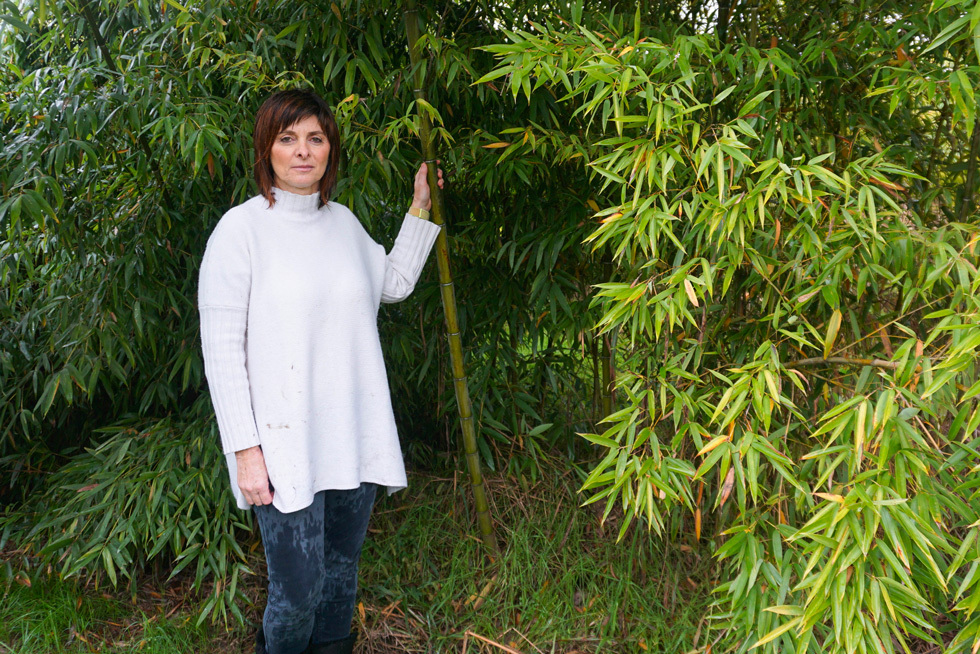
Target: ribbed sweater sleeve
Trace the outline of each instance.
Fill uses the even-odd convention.
[[[201,307],[201,330],[206,372],[212,401],[217,419],[224,453],[236,452],[259,444],[252,407],[245,364],[245,339],[247,311],[228,307]]]
[[[209,240],[201,268],[198,297],[201,323],[201,333],[206,375],[217,420],[224,453],[239,451],[259,444],[250,394],[246,364],[245,346],[251,273],[248,248],[242,233],[230,226],[219,225]]]
[[[405,299],[411,294],[420,275],[429,253],[439,234],[440,226],[406,213],[402,226],[393,246],[387,257],[384,284],[382,290],[381,301],[385,303],[394,303]]]

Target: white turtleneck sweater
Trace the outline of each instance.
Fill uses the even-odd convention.
[[[411,294],[440,227],[407,214],[390,253],[371,239],[355,216],[345,206],[332,202],[318,209],[319,195],[297,195],[274,188],[275,206],[259,195],[225,213],[209,238],[200,273],[198,298],[206,373],[235,497],[240,508],[249,509],[238,486],[235,452],[260,444],[274,492],[273,505],[282,512],[294,512],[310,505],[317,490],[354,488],[367,481],[388,487],[390,493],[407,486],[377,327],[378,305],[402,300]]]

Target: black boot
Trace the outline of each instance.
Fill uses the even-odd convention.
[[[352,654],[357,635],[355,631],[347,637],[343,639],[323,644],[315,645],[311,645],[307,651],[310,654]]]
[[[260,625],[256,633],[255,638],[255,654],[267,654],[264,632],[261,625]]]

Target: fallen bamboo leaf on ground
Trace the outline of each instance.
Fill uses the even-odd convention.
[[[510,654],[523,654],[522,652],[492,640],[468,630],[466,633],[467,636],[471,636],[486,643],[498,648],[503,651],[507,652]]]

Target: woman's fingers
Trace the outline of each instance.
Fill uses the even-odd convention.
[[[240,487],[247,502],[252,505],[264,505],[271,504],[273,499],[273,493],[270,488],[267,476],[263,479],[255,479],[246,481]]]
[[[414,182],[415,192],[416,197],[424,200],[429,198],[429,189],[427,181],[427,167],[425,163],[422,163],[417,171]]]
[[[415,177],[415,185],[418,189],[422,184],[428,189],[427,173],[428,175],[427,165],[424,161],[420,166]],[[437,174],[438,184],[440,188],[444,188],[444,176],[442,168],[437,168]],[[441,161],[437,160],[437,164],[441,163]]]
[[[273,499],[273,494],[269,488],[268,484],[263,488],[252,494],[255,501],[251,502],[255,505],[267,505],[272,503]]]
[[[274,494],[271,488],[268,473],[260,447],[255,447],[236,453],[236,461],[238,468],[238,483],[246,502],[252,505],[264,505],[271,504]]]
[[[428,165],[424,162],[419,166],[414,179],[414,192],[413,205],[428,210],[431,206],[431,192],[427,178],[428,170]],[[441,168],[437,168],[437,184],[441,190],[445,185],[443,172]],[[436,160],[436,166],[442,161]]]

